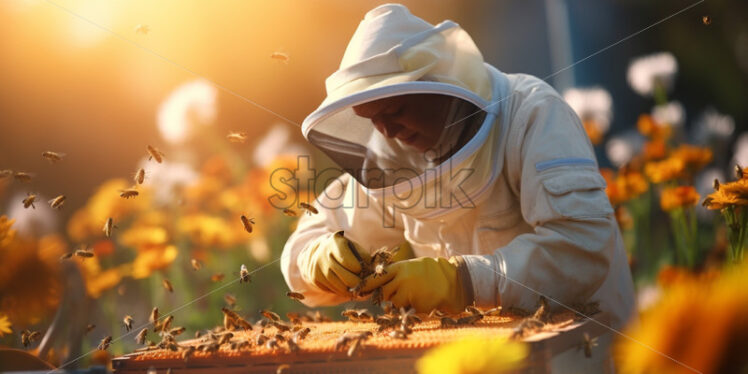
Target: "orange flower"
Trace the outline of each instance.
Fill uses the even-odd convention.
[[[692,186],[679,186],[677,187],[668,188],[663,190],[660,199],[660,204],[663,211],[671,211],[680,208],[695,205],[701,197]]]
[[[654,139],[656,140],[649,141],[644,144],[643,153],[644,159],[647,161],[656,160],[660,160],[666,156],[667,147],[664,140],[660,139]]]
[[[632,170],[621,170],[616,177],[611,169],[601,169],[601,173],[606,180],[607,184],[606,193],[612,205],[618,205],[635,198],[639,196],[648,190],[649,186],[647,182],[639,172]]]
[[[711,149],[684,144],[673,150],[670,157],[680,159],[683,161],[686,169],[691,172],[699,170],[712,161],[713,155]]]
[[[681,177],[684,173],[686,165],[683,159],[679,158],[671,158],[673,157],[657,162],[649,162],[645,165],[644,172],[651,182],[656,183],[662,183]]]
[[[648,137],[652,139],[665,139],[669,138],[671,134],[671,130],[669,126],[662,125],[656,122],[653,117],[647,114],[641,114],[637,122],[637,127],[639,132],[643,135]]]
[[[748,365],[748,358],[738,346],[748,338],[748,289],[745,285],[748,281],[748,261],[738,266],[729,268],[715,279],[690,276],[684,276],[666,289],[661,301],[642,315],[640,322],[629,327],[626,333],[628,338],[619,340],[615,349],[622,373],[693,373],[694,369],[702,373],[737,372]]]
[[[719,185],[719,188],[715,191],[707,196],[703,203],[704,206],[711,210],[720,210],[729,206],[748,206],[748,179],[741,179],[736,181]]]

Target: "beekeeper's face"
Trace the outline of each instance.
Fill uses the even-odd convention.
[[[436,145],[445,126],[445,120],[449,106],[450,97],[436,94],[410,94],[381,99],[354,106],[354,112],[359,116],[371,119],[374,127],[386,137],[399,139],[403,143],[407,144],[422,152],[429,150]]]

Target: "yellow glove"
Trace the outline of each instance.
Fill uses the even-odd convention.
[[[460,258],[454,257],[449,260],[442,258],[421,257],[393,263],[385,268],[386,273],[380,276],[372,275],[366,278],[362,293],[370,292],[377,288],[382,287],[382,299],[391,301],[396,307],[413,307],[418,312],[429,312],[435,308],[445,312],[456,313],[463,311],[466,306],[472,303],[472,288],[467,271]]]
[[[370,259],[369,254],[362,250],[361,247],[344,237],[343,231],[339,231],[331,236],[321,240],[308,250],[303,252],[299,258],[298,263],[301,275],[304,280],[315,285],[323,290],[343,296],[351,296],[349,288],[354,287],[360,283],[361,279],[358,274],[362,271],[361,262],[369,263]]]

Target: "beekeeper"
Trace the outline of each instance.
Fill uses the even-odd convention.
[[[303,293],[309,306],[337,304],[351,300],[354,287],[366,294],[380,287],[383,299],[424,312],[436,309],[456,313],[474,302],[478,306],[511,306],[531,310],[537,307],[540,294],[567,306],[597,301],[603,313],[596,316],[618,329],[633,311],[633,285],[621,239],[592,148],[578,117],[555,90],[538,78],[520,74],[505,74],[485,62],[473,41],[458,24],[447,20],[435,26],[411,14],[405,6],[387,3],[368,12],[353,35],[338,70],[326,79],[327,99],[303,121],[302,134],[346,172],[329,184],[315,202],[320,214],[303,216],[284,248],[281,268],[291,290]],[[381,276],[363,276],[360,260],[368,261],[370,252],[383,247],[401,246],[396,259]]]

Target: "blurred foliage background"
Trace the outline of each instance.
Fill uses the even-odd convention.
[[[21,329],[46,331],[60,312],[74,321],[58,333],[47,358],[58,364],[89,351],[105,335],[122,336],[121,318],[130,313],[140,327],[153,306],[175,315],[175,324],[187,327],[189,333],[219,324],[226,293],[236,297],[236,309],[249,315],[264,307],[283,313],[308,309],[283,295],[287,289],[276,261],[296,221],[270,205],[272,171],[279,168],[295,169],[296,155],[310,154],[313,165],[322,169],[331,162],[305,143],[297,126],[324,99],[324,79],[335,71],[349,39],[365,12],[383,2],[220,1],[138,1],[4,0],[0,6],[0,168],[32,173],[28,184],[9,177],[0,179],[0,242],[4,251],[0,268],[0,344],[19,347]],[[597,87],[605,93],[578,92],[580,118],[598,120],[588,128],[610,185],[626,185],[639,193],[610,196],[617,204],[638,287],[645,300],[663,267],[675,264],[692,270],[703,268],[711,250],[728,237],[720,216],[696,204],[710,193],[713,179],[731,180],[735,164],[748,165],[748,138],[742,135],[748,121],[748,4],[740,1],[607,1],[575,0],[443,1],[438,5],[424,0],[402,2],[415,14],[432,23],[451,18],[469,32],[489,63],[508,73],[529,73],[545,79],[573,101],[574,89]],[[665,51],[678,65],[665,74],[669,83],[664,95],[641,94],[631,87],[631,63],[637,57]],[[657,184],[643,163],[670,159],[681,144],[693,144],[710,153],[708,158],[681,151],[676,158],[701,159],[696,168]],[[681,214],[659,208],[663,189],[690,186],[700,193],[694,202],[677,198]],[[680,243],[673,233],[680,226],[654,222],[679,222],[699,216],[697,243]],[[138,197],[125,201],[118,193],[133,184],[132,177],[140,167],[147,173]],[[61,262],[58,257],[82,246],[93,249],[95,258]],[[250,285],[236,283],[240,264],[257,270]],[[662,141],[661,153],[631,168],[632,161],[651,150],[657,139]],[[293,202],[313,200],[314,191],[283,191]],[[154,145],[165,153],[164,164],[148,160],[146,145]],[[675,253],[696,245],[694,263],[680,263]],[[118,354],[135,348],[133,339],[116,340],[111,352]],[[40,156],[43,151],[65,152],[64,160],[51,164]],[[52,210],[45,201],[61,194],[67,196],[62,210]],[[238,218],[243,214],[256,218],[253,233],[246,233]],[[117,226],[109,239],[101,229],[109,216]],[[38,195],[35,209],[22,207],[28,192]],[[71,365],[107,361],[97,353]],[[641,130],[648,129],[669,128],[666,138]],[[77,288],[87,296],[72,300],[68,290]],[[643,180],[638,191],[632,181],[634,171]],[[225,135],[240,132],[242,141],[232,142]],[[161,286],[165,278],[173,284],[174,293]],[[333,318],[340,308],[322,309]],[[194,271],[191,260],[196,259],[202,267]],[[97,327],[83,336],[87,323]],[[80,348],[65,343],[82,339]],[[656,104],[672,109],[657,113]]]

